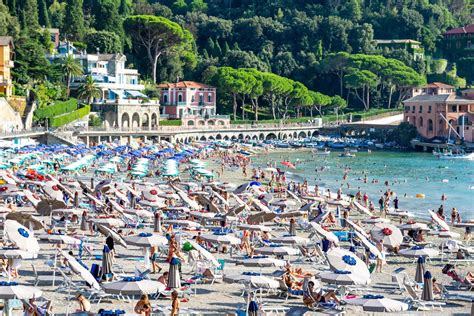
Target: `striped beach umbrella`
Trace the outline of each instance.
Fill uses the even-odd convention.
[[[179,266],[180,262],[178,258],[174,257],[170,261],[167,288],[173,289],[182,287],[181,286],[181,282],[179,270]]]

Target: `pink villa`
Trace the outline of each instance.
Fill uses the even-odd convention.
[[[424,138],[429,139],[440,138],[447,139],[448,137],[456,139],[463,139],[467,142],[474,142],[474,89],[468,89],[461,92],[461,95],[456,95],[454,87],[441,83],[432,83],[424,87],[413,90],[413,97],[404,101],[403,103],[405,107],[404,114],[404,121],[408,122],[416,127],[419,134]]]

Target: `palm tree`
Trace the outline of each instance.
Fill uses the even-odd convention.
[[[87,100],[87,104],[91,104],[93,99],[96,98],[101,98],[102,96],[102,92],[100,88],[96,85],[92,77],[93,76],[88,75],[86,78],[84,83],[82,83],[78,90],[78,95],[79,97]]]
[[[83,69],[80,63],[75,59],[73,55],[68,55],[60,61],[60,66],[61,70],[63,73],[66,81],[67,89],[67,95],[69,98],[70,92],[70,87],[71,81],[74,76],[79,76],[83,74]]]

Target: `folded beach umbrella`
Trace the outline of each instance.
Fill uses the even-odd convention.
[[[281,237],[276,237],[271,239],[272,242],[277,243],[295,245],[306,245],[310,243],[310,240],[307,238],[296,236],[279,236]]]
[[[91,286],[97,290],[101,289],[100,285],[88,269],[83,266],[79,261],[65,251],[61,249],[61,255],[66,259],[69,266],[72,271],[77,274],[81,276],[81,278],[85,281]]]
[[[255,253],[266,255],[271,255],[284,256],[289,255],[287,256],[298,255],[300,254],[300,250],[298,248],[294,248],[286,246],[276,245],[272,245],[274,246],[268,246],[257,248],[255,249]]]
[[[370,312],[377,312],[381,313],[386,312],[397,312],[408,311],[409,305],[405,303],[396,300],[385,298],[381,295],[365,295],[360,298],[352,298],[343,300],[348,304],[353,305],[362,306],[363,311]]]
[[[207,250],[193,240],[190,239],[186,241],[191,244],[195,250],[199,252],[202,257],[216,267],[220,266],[220,264],[212,254]]]
[[[353,273],[349,271],[341,270],[334,270],[336,271],[324,272],[320,273],[319,276],[322,282],[328,283],[336,285],[365,285],[370,284],[370,277],[368,278],[364,275],[360,275],[356,273]]]
[[[365,263],[352,252],[341,248],[331,248],[326,254],[327,259],[330,266],[332,270],[342,270],[349,271],[365,278],[370,278],[370,273]]]
[[[338,238],[335,234],[330,231],[325,229],[319,224],[315,222],[309,222],[310,225],[314,230],[316,232],[321,236],[336,244],[340,243]]]
[[[399,228],[391,224],[385,223],[377,223],[370,232],[372,236],[375,240],[382,240],[384,245],[388,246],[393,247],[399,246],[403,240],[403,236]]]
[[[444,230],[449,231],[450,231],[450,229],[449,225],[434,212],[430,210],[429,209],[429,213],[433,221],[434,222]]]
[[[168,241],[165,237],[160,235],[142,232],[137,235],[125,237],[125,241],[129,244],[142,247],[146,247],[159,246],[165,245],[169,242]]]
[[[235,263],[238,264],[243,265],[247,267],[282,267],[286,265],[286,261],[284,260],[277,259],[264,256],[259,256],[257,257],[249,258],[238,261]]]
[[[41,297],[42,291],[36,287],[21,285],[16,282],[8,282],[2,281],[4,282],[0,282],[0,299],[8,300],[10,299],[29,300],[27,299],[37,298]]]
[[[241,243],[241,240],[235,236],[230,234],[222,234],[216,233],[218,234],[211,234],[201,235],[201,238],[206,241],[215,244],[233,245],[237,245]]]
[[[33,253],[38,253],[40,249],[37,239],[33,235],[33,233],[24,226],[15,221],[7,219],[4,223],[4,227],[5,233],[8,239],[14,243],[21,250]]]
[[[244,272],[240,274],[232,274],[224,276],[223,281],[229,283],[237,283],[249,285],[256,288],[274,289],[279,287],[279,282],[271,277],[264,276],[259,273],[253,272]]]
[[[182,287],[181,286],[181,280],[179,272],[179,267],[180,261],[177,257],[173,257],[170,262],[168,271],[169,273],[168,277],[167,288],[173,289]]]
[[[57,200],[53,199],[47,199],[43,198],[36,206],[36,209],[39,214],[45,216],[49,216],[53,210],[58,209],[62,209],[66,208],[66,204],[62,201]]]
[[[426,248],[422,246],[413,246],[413,247],[400,250],[399,254],[406,257],[434,257],[438,255],[439,251],[435,249],[431,248]]]
[[[114,274],[113,269],[113,256],[110,248],[106,245],[104,245],[102,253],[102,263],[101,276],[104,280],[105,279],[109,278],[109,276]]]
[[[0,248],[0,258],[3,259],[33,259],[37,258],[38,254],[25,251],[18,248]]]
[[[373,254],[379,258],[383,258],[383,256],[378,248],[368,239],[360,233],[357,231],[353,231],[360,240],[364,246],[366,248]]]
[[[123,238],[116,232],[112,229],[104,225],[99,224],[97,227],[99,231],[100,232],[107,237],[107,236],[111,236],[115,242],[117,242],[123,246],[123,247],[127,248],[127,244]]]
[[[103,284],[104,291],[109,294],[128,295],[133,295],[154,294],[158,292],[164,291],[166,287],[165,285],[157,281],[148,280],[137,277],[128,277],[118,281]]]
[[[44,225],[43,224],[40,220],[29,214],[18,212],[11,212],[6,215],[6,219],[14,220],[23,225],[31,230],[37,230],[44,229]]]
[[[417,264],[415,278],[415,282],[420,283],[424,282],[423,281],[423,277],[425,272],[425,258],[421,256],[420,256],[417,261]]]
[[[424,273],[423,280],[424,278],[423,286],[423,290],[422,294],[421,299],[425,301],[433,301],[434,299],[433,289],[432,276],[429,270]]]

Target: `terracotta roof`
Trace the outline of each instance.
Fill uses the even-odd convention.
[[[173,83],[163,83],[158,85],[158,88],[166,89],[167,88],[215,88],[215,87],[205,84],[192,81],[179,81],[181,82]]]
[[[467,34],[473,34],[474,32],[474,24],[472,24],[462,27],[449,30],[448,31],[444,33],[444,35],[448,35]]]
[[[450,94],[435,95],[425,94],[416,96],[403,101],[404,105],[405,103],[409,103],[428,102],[433,103],[455,103],[472,104],[474,101],[456,95],[456,94],[452,93]]]
[[[430,83],[425,87],[430,88],[441,88],[450,89],[454,89],[454,86],[449,85],[444,83],[438,82],[433,82],[431,83]]]

